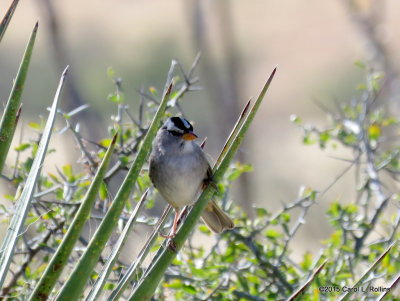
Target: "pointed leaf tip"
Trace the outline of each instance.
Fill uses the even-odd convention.
[[[267,89],[268,89],[275,75],[277,68],[278,67],[275,67],[269,77],[264,86],[264,89]],[[264,94],[267,91],[265,90]]]
[[[167,89],[166,94],[166,96],[170,94],[173,86],[173,83],[171,82]]]
[[[268,81],[272,80],[272,79],[274,76],[276,72],[277,68],[277,65],[273,70],[268,80]]]
[[[116,132],[112,139],[111,143],[113,146],[116,142],[118,136],[118,132],[117,134]]]
[[[62,77],[65,77],[67,74],[69,69],[69,65],[67,65],[62,74]]]
[[[37,21],[34,27],[33,32],[37,32],[39,24],[39,21]]]
[[[239,119],[242,119],[244,117],[248,110],[251,103],[252,98],[250,98],[243,109]]]
[[[200,145],[201,148],[203,149],[207,140],[207,137],[205,137],[205,138],[201,144]]]

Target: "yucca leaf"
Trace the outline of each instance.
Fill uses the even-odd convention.
[[[10,6],[7,12],[3,18],[0,24],[0,43],[2,39],[10,21],[16,8],[18,3],[19,3],[19,0],[14,0]]]
[[[62,272],[67,262],[77,240],[78,240],[81,233],[87,220],[90,216],[93,205],[95,203],[99,188],[102,182],[112,156],[116,140],[117,135],[114,135],[111,143],[100,166],[95,175],[82,203],[61,243],[54,254],[29,299],[31,301],[47,300],[51,292]]]
[[[10,265],[19,236],[23,229],[25,218],[29,209],[33,195],[47,149],[54,123],[59,99],[67,71],[68,66],[64,71],[61,77],[45,127],[40,142],[38,149],[21,195],[16,203],[16,209],[13,215],[0,250],[0,287],[2,287]]]
[[[82,294],[86,284],[99,259],[100,255],[113,231],[118,222],[119,217],[139,175],[141,168],[147,159],[150,152],[153,140],[156,134],[167,105],[172,87],[170,84],[164,96],[148,130],[141,146],[133,163],[115,197],[112,204],[95,233],[87,248],[64,285],[56,299],[57,301],[64,300],[68,301],[73,300],[78,300]]]
[[[96,301],[100,297],[101,291],[104,286],[113,267],[129,234],[131,232],[132,228],[135,223],[138,216],[142,209],[146,199],[149,189],[147,189],[136,206],[134,210],[124,228],[110,254],[92,288],[89,294],[85,300],[88,301]]]
[[[170,240],[167,246],[145,274],[129,298],[130,301],[150,300],[154,293],[167,268],[175,257],[194,228],[208,202],[215,192],[213,187],[210,184],[203,192],[188,215],[184,223],[177,233],[175,237]],[[275,74],[276,68],[275,68],[267,81],[258,98],[247,117],[238,131],[233,141],[229,147],[219,166],[214,172],[213,178],[216,183],[221,180],[240,145],[265,95]]]
[[[300,286],[300,288],[295,291],[287,300],[288,301],[293,301],[304,294],[307,288],[309,287],[316,277],[323,269],[327,262],[327,260],[326,260],[321,264],[319,266],[307,280],[304,284]]]
[[[159,234],[159,231],[166,221],[169,214],[172,210],[172,207],[169,205],[163,214],[160,218],[152,232],[151,236],[147,240],[145,244],[139,253],[135,260],[129,267],[124,274],[110,295],[107,300],[112,301],[120,300],[119,299],[129,283],[131,282],[137,273],[139,268],[149,252],[152,246],[156,240]]]
[[[363,283],[368,277],[382,261],[389,253],[394,246],[396,245],[397,241],[395,241],[385,250],[367,270],[353,286],[354,287],[356,288],[362,286]],[[350,300],[351,295],[356,291],[353,290],[349,290],[338,300],[343,301]]]
[[[2,172],[6,159],[14,134],[17,121],[17,113],[20,107],[21,98],[28,69],[36,37],[38,27],[38,23],[36,23],[31,35],[22,60],[15,80],[0,123],[0,173]]]
[[[394,293],[396,287],[400,282],[400,271],[389,284],[386,288],[388,289],[380,295],[376,300],[377,301],[388,300],[389,295]]]
[[[244,118],[246,115],[251,102],[251,98],[246,104],[242,111],[227,140],[215,164],[216,167],[220,164],[226,153],[233,142],[238,132],[242,125],[245,120],[245,118]]]

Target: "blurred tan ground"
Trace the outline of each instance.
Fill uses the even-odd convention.
[[[302,184],[322,191],[347,165],[327,157],[328,154],[350,158],[344,150],[321,152],[317,146],[309,147],[301,145],[301,133],[289,121],[289,116],[294,112],[310,123],[325,124],[324,115],[311,100],[316,99],[333,108],[332,99],[345,100],[352,96],[356,83],[363,80],[362,73],[353,66],[354,60],[364,60],[367,55],[362,39],[349,19],[341,1],[267,1],[256,0],[252,1],[232,1],[233,28],[240,59],[240,93],[243,97],[243,103],[251,96],[256,96],[274,66],[278,65],[278,71],[264,104],[252,127],[248,146],[240,151],[248,153],[249,161],[255,167],[251,179],[255,197],[248,201],[275,211],[280,207],[282,202],[289,202],[295,199]],[[85,99],[105,117],[113,107],[105,99],[114,88],[106,73],[107,67],[111,66],[123,77],[126,94],[133,107],[137,105],[138,97],[135,91],[142,85],[155,85],[161,89],[171,58],[178,58],[186,67],[190,65],[197,52],[193,46],[190,24],[189,1],[126,1],[94,1],[60,0],[55,2],[70,58],[71,72],[76,78]],[[46,115],[45,109],[52,99],[61,70],[55,70],[41,4],[37,1],[21,1],[0,47],[0,98],[2,102],[6,100],[25,45],[36,19],[40,19],[40,29],[23,99],[24,104],[23,117],[25,121],[35,120],[38,114]],[[317,251],[321,240],[328,237],[330,228],[324,217],[327,204],[337,198],[350,201],[353,196],[354,178],[351,172],[312,208],[307,219],[296,240],[298,251]],[[213,113],[207,100],[208,94],[206,86],[204,91],[189,94],[184,101],[185,112],[195,122],[200,136],[208,136],[207,150],[215,157],[222,144],[213,134]],[[386,23],[382,25],[391,54],[398,60],[400,44],[398,29],[400,25],[400,1],[389,0],[386,6]],[[216,64],[224,56],[219,43],[220,37],[212,31],[217,21],[213,1],[203,1],[207,22],[206,27]],[[71,159],[59,149],[59,157],[53,154],[46,161],[46,166],[52,168]],[[0,9],[2,15],[10,1],[1,1]]]

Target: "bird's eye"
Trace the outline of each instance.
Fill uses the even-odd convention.
[[[181,133],[177,131],[171,130],[167,131],[172,134],[174,136],[182,136],[182,133]]]

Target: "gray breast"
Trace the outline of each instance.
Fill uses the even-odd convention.
[[[164,154],[160,156],[152,156],[150,167],[150,175],[154,184],[166,201],[176,208],[181,208],[194,202],[200,191],[207,172],[208,164],[205,160],[204,155],[196,149],[194,152],[175,154]]]

